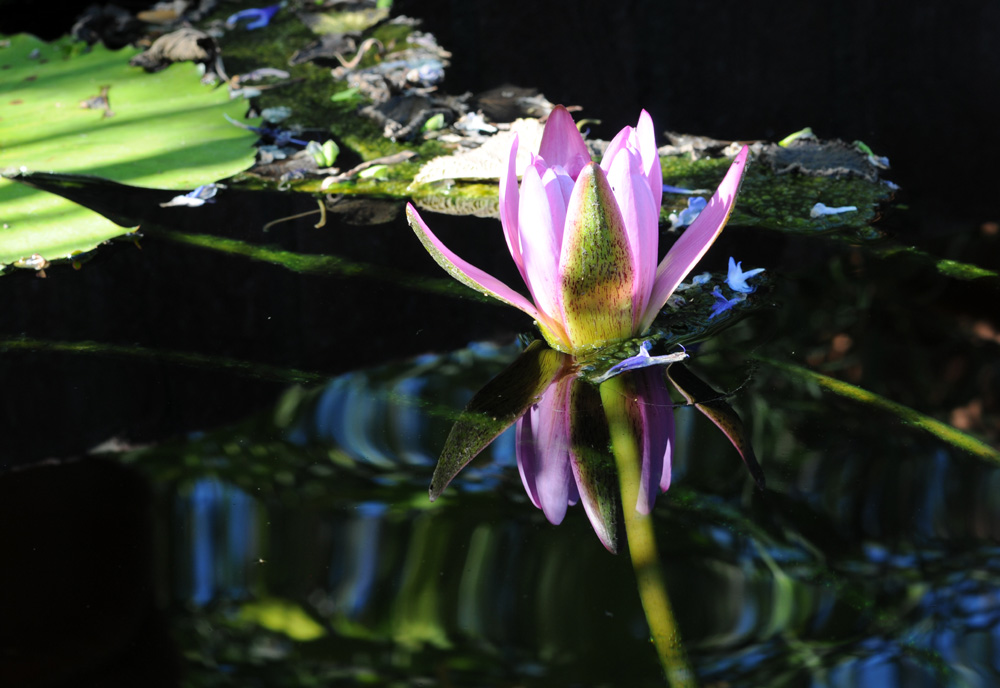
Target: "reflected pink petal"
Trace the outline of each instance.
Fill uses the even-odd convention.
[[[549,386],[538,403],[517,422],[517,461],[522,481],[533,503],[541,509],[550,523],[559,524],[565,516],[571,497],[576,497],[570,458],[569,394],[571,378],[565,378]]]
[[[637,397],[643,432],[641,480],[638,502],[636,508],[639,513],[646,514],[650,512],[659,493],[667,490],[670,484],[674,426],[673,410],[664,370],[660,368],[649,368],[636,372]]]

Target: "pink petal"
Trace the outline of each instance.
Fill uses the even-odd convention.
[[[647,111],[643,110],[636,127],[626,127],[621,130],[610,143],[606,149],[601,162],[601,168],[608,174],[614,160],[623,149],[631,149],[641,157],[644,174],[658,212],[662,201],[662,171],[656,144],[655,131],[652,120]]]
[[[523,278],[527,282],[525,275],[518,231],[518,213],[519,195],[516,168],[516,160],[519,143],[517,135],[515,135],[508,158],[507,175],[500,178],[499,203],[500,217],[509,251]]]
[[[530,409],[516,421],[515,440],[515,448],[517,464],[522,483],[533,505],[537,508],[541,508],[538,497],[535,478],[537,473],[539,459],[533,431],[533,420],[535,407]]]
[[[722,231],[733,209],[746,166],[749,149],[745,146],[734,160],[725,177],[706,207],[692,224],[673,245],[659,265],[653,291],[638,331],[643,332],[648,328],[659,311],[682,280],[695,266]]]
[[[636,371],[636,394],[643,430],[641,482],[636,510],[640,513],[649,513],[659,492],[666,491],[670,484],[674,426],[672,403],[667,386],[665,372],[658,367]]]
[[[524,486],[532,502],[541,509],[550,523],[559,524],[565,516],[574,484],[570,458],[570,432],[569,395],[572,377],[558,380],[546,390],[537,404],[518,421],[516,450],[518,467]]]
[[[635,136],[639,153],[642,159],[642,166],[645,173],[650,190],[652,194],[658,217],[662,201],[662,170],[656,142],[655,130],[651,117],[646,110],[642,110],[635,132]]]
[[[622,214],[629,243],[633,267],[636,275],[633,297],[633,322],[638,322],[645,310],[655,279],[658,239],[658,209],[654,205],[640,159],[630,149],[624,148],[612,163],[608,179]]]
[[[568,207],[569,201],[572,195],[572,192],[575,185],[575,179],[571,176],[560,165],[550,168],[554,179],[553,180],[558,186],[563,202],[563,207]],[[552,182],[546,182],[547,185]]]
[[[585,164],[591,161],[589,151],[569,112],[563,106],[559,105],[550,113],[544,128],[539,149],[539,154],[549,166],[562,166],[570,176],[576,179]]]
[[[566,215],[566,207],[559,184],[553,171],[544,169],[544,178],[539,176],[538,165],[530,165],[523,174],[518,215],[519,239],[523,257],[526,280],[538,309],[555,319],[561,319],[562,308],[560,287],[558,277],[558,267]]]
[[[634,131],[632,127],[626,126],[614,137],[605,150],[600,165],[605,174],[609,173],[613,161],[617,156],[621,150],[625,149]]]
[[[463,260],[446,247],[431,231],[413,206],[408,202],[406,212],[409,223],[424,246],[434,260],[455,279],[475,290],[484,293],[521,310],[533,318],[540,319],[540,315],[536,307],[523,296],[493,276]]]

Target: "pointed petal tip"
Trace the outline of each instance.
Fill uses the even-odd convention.
[[[547,166],[562,166],[571,177],[576,178],[580,170],[590,159],[589,150],[569,111],[561,105],[555,107],[549,114],[543,130],[538,152]]]
[[[639,116],[638,120],[637,129],[639,125],[647,124],[651,129],[653,126],[653,122],[652,118],[650,114],[646,109],[642,109]]]
[[[438,474],[437,466],[428,489],[429,501],[433,503],[442,495],[447,486],[450,482],[450,479],[442,483],[441,475],[440,477]]]
[[[536,320],[540,317],[538,309],[522,295],[495,277],[472,265],[455,254],[433,233],[411,204],[407,204],[407,217],[411,227],[434,261],[455,279],[473,290],[492,297],[517,308]]]
[[[617,538],[611,534],[603,534],[599,531],[597,534],[600,541],[607,551],[616,555],[618,552],[618,547]]]
[[[418,227],[414,226],[415,223],[422,226],[426,226],[412,202],[407,202],[405,211],[408,222],[415,231]]]
[[[734,161],[733,163],[734,167],[744,167],[747,161],[750,153],[749,146],[744,145],[738,154],[734,157]],[[745,169],[741,169],[739,173],[742,175],[745,171]]]
[[[584,176],[582,175],[588,175],[586,179],[587,179],[598,174],[606,179],[607,175],[606,173],[597,162],[591,160],[583,165],[579,174],[578,180]]]

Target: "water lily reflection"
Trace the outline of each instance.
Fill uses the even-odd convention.
[[[607,421],[603,416],[597,389],[573,372],[552,382],[539,399],[517,422],[516,457],[523,484],[533,504],[542,510],[551,523],[560,524],[569,506],[581,500],[595,531],[607,549],[616,551],[616,499],[618,492],[613,458],[608,449]],[[673,409],[663,368],[653,367],[624,373],[622,380],[627,388],[631,425],[636,443],[641,449],[640,482],[635,510],[643,514],[649,514],[658,494],[669,489],[674,435]]]
[[[581,502],[599,539],[609,551],[617,551],[619,523],[623,513],[649,514],[658,495],[670,487],[674,439],[673,403],[669,389],[673,386],[687,401],[712,420],[734,443],[759,485],[763,480],[739,418],[719,396],[680,364],[632,369],[598,384],[584,374],[586,368],[574,357],[555,351],[536,340],[511,365],[476,394],[450,432],[431,481],[430,496],[432,500],[441,495],[451,480],[480,452],[505,430],[516,423],[516,459],[522,481],[531,502],[554,524],[562,522],[570,505]],[[624,440],[636,449],[630,472],[637,477],[623,479],[612,446]],[[635,495],[622,505],[621,494]]]

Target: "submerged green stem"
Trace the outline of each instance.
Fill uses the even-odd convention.
[[[635,508],[639,494],[641,453],[636,440],[638,436],[627,407],[628,402],[621,377],[615,377],[600,384],[600,393],[610,432],[612,449],[617,465],[628,548],[636,578],[640,597],[656,651],[670,685],[676,688],[697,686],[694,673],[687,659],[673,613],[657,551],[651,515],[638,513]]]

